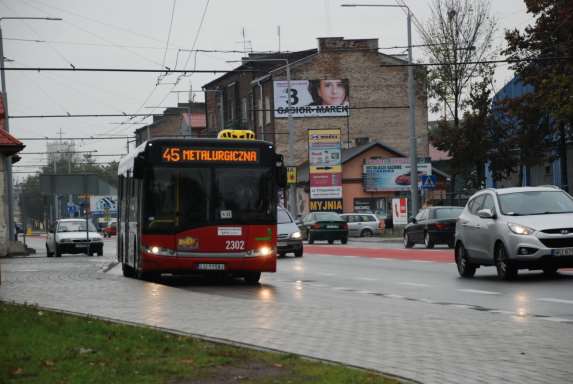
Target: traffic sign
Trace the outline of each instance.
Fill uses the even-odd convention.
[[[431,189],[435,188],[436,184],[436,176],[434,175],[422,175],[421,178],[421,188],[424,189]]]

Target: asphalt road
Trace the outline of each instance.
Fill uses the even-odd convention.
[[[557,277],[546,277],[539,271],[521,270],[518,279],[512,282],[497,281],[494,267],[480,267],[473,279],[460,279],[453,261],[453,252],[444,246],[429,250],[419,247],[406,251],[400,243],[384,242],[366,242],[352,238],[347,245],[336,244],[332,245],[322,244],[311,246],[305,244],[305,257],[298,259],[290,255],[278,261],[278,272],[263,274],[262,281],[263,285],[276,287],[286,285],[290,287],[274,296],[277,301],[298,302],[305,300],[303,288],[318,288],[351,293],[345,296],[348,300],[366,294],[378,295],[401,300],[415,301],[445,306],[466,307],[470,310],[491,311],[520,318],[527,317],[548,317],[556,321],[573,321],[573,270],[562,270]],[[168,285],[176,285],[185,289],[228,296],[245,295],[244,291],[234,289],[235,283],[204,286],[203,280],[166,278],[160,281]],[[104,257],[95,257],[97,261],[113,263],[116,259],[116,243],[114,238],[104,240]],[[36,257],[45,257],[44,242],[43,238],[33,237],[27,239],[27,245],[38,250]],[[121,275],[121,267],[116,266],[107,273]],[[84,255],[65,255],[64,258],[84,258]]]
[[[306,245],[304,258],[279,258],[277,274],[264,274],[259,287],[246,286],[239,279],[223,282],[212,282],[196,279],[165,277],[154,284],[121,277],[121,267],[115,264],[115,238],[105,240],[104,256],[65,255],[61,258],[46,259],[43,238],[29,238],[27,244],[39,250],[35,256],[1,260],[3,280],[0,289],[0,299],[31,302],[48,307],[141,323],[362,366],[430,383],[547,383],[570,383],[573,372],[570,362],[573,355],[573,271],[564,271],[554,278],[547,278],[540,273],[523,271],[514,282],[497,282],[494,268],[481,268],[474,279],[462,279],[458,277],[451,250],[445,248],[404,250],[399,243],[371,243],[351,241],[346,245]]]

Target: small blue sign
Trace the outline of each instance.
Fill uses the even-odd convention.
[[[421,188],[424,189],[431,189],[435,188],[436,184],[436,176],[434,175],[422,175],[421,178]]]

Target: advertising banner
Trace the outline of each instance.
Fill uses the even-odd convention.
[[[393,225],[407,225],[407,198],[398,198],[396,199],[392,199],[392,209]]]
[[[323,79],[321,80],[290,80],[290,109],[292,117],[327,117],[346,116],[350,114],[349,99],[349,88],[347,79],[340,79],[328,80]],[[288,81],[274,81],[274,105],[275,109],[274,114],[274,118],[287,118],[289,110],[288,99]]]
[[[309,130],[309,168],[310,196],[311,200],[316,199],[342,199],[342,180],[340,130],[336,129],[326,129],[324,130]]]
[[[90,210],[93,215],[117,215],[117,196],[103,196],[91,195],[89,201],[90,199]]]
[[[408,158],[388,158],[384,159],[368,159],[363,166],[363,187],[365,192],[394,191],[409,191],[410,187],[410,164]],[[422,176],[428,176],[432,174],[431,162],[429,158],[419,159],[417,167],[418,186],[420,187]]]

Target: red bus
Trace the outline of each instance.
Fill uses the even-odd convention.
[[[278,190],[286,185],[286,172],[282,156],[277,154],[272,143],[253,140],[193,139],[157,138],[143,143],[121,161],[119,166],[118,251],[118,261],[122,264],[123,276],[151,279],[165,272],[173,274],[223,272],[240,277],[253,284],[259,281],[262,272],[275,272],[277,255],[277,228],[276,223]]]

